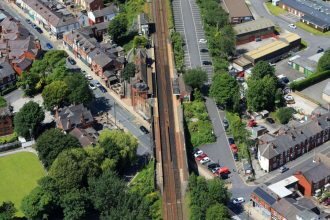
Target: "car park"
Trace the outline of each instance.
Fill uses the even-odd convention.
[[[199,39],[199,43],[207,43],[207,40],[202,38],[203,39]]]
[[[93,83],[89,83],[89,88],[93,90],[97,89],[96,88],[96,87]]]
[[[73,58],[69,57],[68,56],[68,61],[71,65],[75,65],[76,63],[76,62]]]
[[[196,158],[202,155],[203,153],[203,151],[199,150],[194,153],[194,157]]]
[[[149,132],[144,126],[140,126],[140,129],[143,133],[148,134]]]
[[[208,156],[204,153],[203,153],[196,158],[198,161],[199,161]]]
[[[205,157],[201,159],[200,162],[200,163],[204,165],[205,164],[209,162],[210,162],[210,161],[209,157]]]
[[[288,26],[293,29],[296,29],[296,25],[292,24],[289,24]]]
[[[245,200],[243,197],[239,197],[237,198],[236,198],[232,200],[233,204],[240,204],[246,201]]]
[[[52,44],[48,43],[46,43],[47,48],[49,49],[53,49],[53,48]]]
[[[232,145],[230,144],[235,144],[234,138],[230,137],[228,139],[229,144]]]
[[[287,171],[289,169],[287,167],[283,166],[279,168],[280,173],[283,173]]]
[[[284,98],[287,104],[294,104],[295,102],[294,98],[292,97],[294,96],[288,95],[284,95]]]

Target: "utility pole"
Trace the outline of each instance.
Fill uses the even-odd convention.
[[[115,124],[116,128],[117,127],[116,120],[116,103],[114,99],[114,110]]]

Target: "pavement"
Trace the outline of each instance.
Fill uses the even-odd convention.
[[[118,98],[116,95],[107,93],[103,94],[98,89],[93,93],[99,98],[105,97],[106,102],[105,106],[113,106],[113,103],[116,103],[116,107],[108,110],[112,116],[117,118],[118,122],[122,123],[134,136],[138,138],[139,144],[137,151],[138,155],[148,154],[152,154],[152,148],[153,144],[149,136],[141,132],[139,128],[142,122],[145,127],[149,128],[149,126],[145,124],[143,119],[141,120],[141,116],[138,116],[136,112],[128,111],[128,106],[127,104],[120,100]],[[0,0],[0,6],[8,13],[13,17],[16,17],[33,35],[39,39],[42,45],[42,48],[47,48],[46,44],[51,42],[55,49],[63,49],[62,42],[61,40],[57,40],[43,29],[44,33],[42,35],[34,29],[26,21],[27,18],[29,18],[17,5],[8,3]],[[18,90],[6,95],[12,104],[17,103],[17,109],[19,106],[23,106],[26,101],[22,100],[22,95]],[[79,67],[84,70],[95,79],[101,81],[90,69],[78,59],[75,59]],[[68,52],[70,56],[73,57],[72,53]]]
[[[281,27],[282,30],[286,30],[298,34],[302,39],[308,43],[308,48],[296,53],[304,57],[309,57],[315,54],[319,46],[325,49],[330,48],[329,42],[330,38],[330,37],[326,36],[317,36],[303,30],[298,27],[296,28],[298,29],[292,29],[287,26],[292,23],[292,16],[290,15],[279,17],[273,15],[268,12],[265,7],[263,3],[267,1],[261,0],[249,0],[250,4],[255,12],[260,16],[263,17],[270,19],[277,25]],[[288,17],[290,18],[285,18]]]

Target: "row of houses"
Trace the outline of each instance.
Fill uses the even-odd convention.
[[[267,133],[261,136],[260,135],[258,146],[258,160],[261,167],[264,171],[269,172],[274,170],[312,150],[330,139],[330,112],[323,115],[313,115],[306,121],[302,123],[295,121],[291,121],[289,124],[282,127],[274,134]]]

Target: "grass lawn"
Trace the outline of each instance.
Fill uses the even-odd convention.
[[[295,25],[300,28],[306,31],[316,35],[325,36],[330,36],[330,31],[324,33],[313,28],[309,26],[302,22],[296,22]]]
[[[272,3],[270,2],[266,2],[266,4],[265,2],[266,6],[270,12],[271,13],[276,16],[278,16],[278,15],[286,13],[287,12],[283,9],[277,6],[272,5]]]
[[[20,152],[20,153],[9,155],[4,157],[0,157],[0,180],[0,204],[4,201],[11,201],[15,204],[15,208],[19,210],[22,198],[28,194],[33,188],[37,186],[37,180],[44,176],[45,172],[37,156],[32,153],[28,152]],[[17,216],[23,216],[22,212],[18,210]]]

